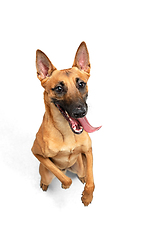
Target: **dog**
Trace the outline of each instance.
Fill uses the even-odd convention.
[[[87,132],[93,132],[101,128],[99,127],[95,128],[90,125],[86,117],[88,108],[86,102],[88,91],[87,83],[90,76],[90,63],[88,50],[85,42],[82,42],[79,47],[76,53],[72,68],[61,70],[57,70],[46,55],[41,50],[37,50],[36,55],[36,60],[37,76],[40,81],[44,91],[45,115],[44,113],[43,121],[37,134],[32,148],[32,152],[34,155],[40,162],[39,172],[41,176],[40,186],[45,192],[55,176],[62,182],[62,188],[66,189],[69,188],[72,182],[71,178],[65,175],[66,171],[68,170],[76,174],[82,183],[86,183],[81,197],[84,206],[88,206],[91,202],[93,198],[93,192],[95,188],[93,174],[93,161],[91,140]]]

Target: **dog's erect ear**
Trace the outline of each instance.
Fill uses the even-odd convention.
[[[47,77],[49,77],[56,68],[54,67],[49,59],[41,50],[37,50],[36,53],[36,64],[37,72],[37,76],[39,79],[41,81]]]
[[[90,68],[89,53],[85,42],[82,42],[79,47],[76,53],[73,65],[72,67],[76,67],[80,69],[81,70],[86,71],[84,72],[90,73]]]

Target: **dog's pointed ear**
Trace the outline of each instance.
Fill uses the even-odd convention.
[[[82,42],[79,47],[76,53],[73,65],[72,67],[76,67],[88,73],[89,75],[90,71],[90,66],[89,53],[85,42]]]
[[[49,59],[41,50],[37,50],[36,53],[36,64],[37,72],[37,76],[39,79],[41,81],[47,77],[49,77],[56,68],[53,65]]]

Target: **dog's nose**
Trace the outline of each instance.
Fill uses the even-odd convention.
[[[83,105],[79,105],[75,107],[72,113],[73,118],[82,118],[86,115],[87,111],[87,106]]]

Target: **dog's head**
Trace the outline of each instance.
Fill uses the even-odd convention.
[[[68,121],[73,131],[78,134],[82,132],[83,130],[82,126],[79,123],[78,119],[83,118],[86,114],[88,108],[86,102],[88,91],[87,82],[89,78],[90,69],[89,54],[85,42],[82,42],[77,50],[72,68],[63,70],[57,70],[53,65],[47,56],[41,51],[37,49],[36,55],[36,59],[37,75],[48,96],[48,100],[57,107],[62,114]]]

